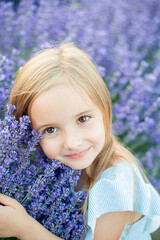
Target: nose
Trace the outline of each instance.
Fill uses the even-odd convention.
[[[79,131],[68,130],[68,132],[67,130],[64,134],[64,136],[63,140],[64,138],[63,144],[65,149],[68,150],[78,150],[82,143],[82,137],[80,133],[79,132]]]

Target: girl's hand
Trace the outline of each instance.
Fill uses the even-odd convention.
[[[0,194],[0,203],[1,203],[6,206],[4,206],[0,205],[0,237],[14,237],[21,238],[21,237],[23,234],[23,230],[27,225],[28,221],[29,223],[31,218],[28,214],[22,205],[17,201],[3,194]]]
[[[63,240],[50,232],[45,228],[38,222],[28,214],[24,208],[18,201],[3,194],[0,194],[0,203],[1,203],[6,206],[0,206],[0,237],[17,237],[18,239],[25,240],[45,240],[43,239],[52,240]]]

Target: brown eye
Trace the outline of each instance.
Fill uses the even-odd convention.
[[[57,128],[51,127],[50,127],[46,129],[45,128],[44,133],[49,134],[53,133],[57,131]]]
[[[83,123],[87,122],[90,118],[89,116],[84,116],[80,117],[78,121],[79,123]]]

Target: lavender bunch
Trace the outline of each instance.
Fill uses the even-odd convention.
[[[77,239],[84,240],[87,229],[87,225],[84,223],[83,216],[81,210],[82,204],[86,197],[83,190],[81,191],[75,192],[75,188],[80,175],[80,171],[76,171],[62,164],[56,160],[48,160],[42,152],[38,152],[39,156],[41,156],[36,159],[40,159],[46,164],[42,167],[41,165],[41,170],[36,179],[32,187],[28,191],[27,197],[22,201],[22,205],[25,207],[29,214],[40,222],[49,230],[56,235],[66,240],[70,239],[77,240]],[[29,169],[32,173],[33,165]]]
[[[50,231],[63,239],[84,239],[87,229],[87,227],[83,220],[83,216],[81,212],[82,204],[86,196],[83,191],[75,192],[75,188],[81,171],[76,171],[66,166],[61,164],[56,160],[50,160],[44,155],[40,148],[36,151],[35,146],[39,143],[40,135],[37,131],[31,130],[29,116],[22,116],[18,122],[12,114],[16,107],[10,105],[5,115],[4,119],[0,121],[0,191],[5,194],[16,199],[24,206],[28,213]]]

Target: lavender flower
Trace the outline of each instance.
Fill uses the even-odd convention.
[[[7,58],[7,57],[0,54],[0,116],[1,118],[4,114],[4,110],[6,103],[7,100],[9,96],[13,81],[13,78],[15,78],[14,67],[15,69],[15,63],[11,60]]]

